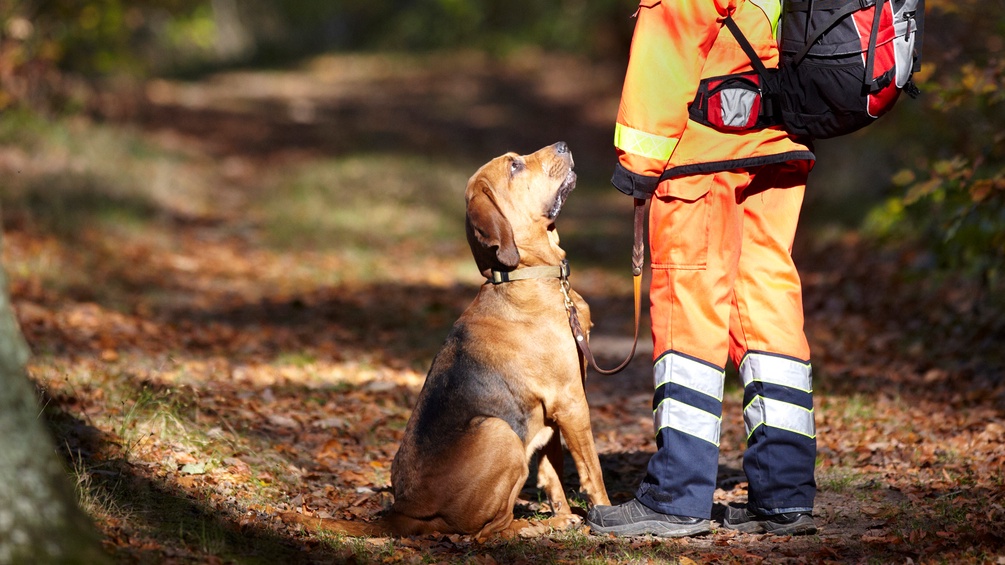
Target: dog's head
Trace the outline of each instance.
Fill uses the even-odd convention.
[[[574,162],[568,147],[564,142],[559,142],[528,155],[509,153],[496,158],[481,167],[469,180],[466,189],[466,228],[467,238],[479,270],[487,277],[491,270],[510,271],[522,263],[526,266],[553,265],[564,259],[564,253],[558,246],[559,241],[554,222],[571,190],[575,187],[576,175],[573,170]]]

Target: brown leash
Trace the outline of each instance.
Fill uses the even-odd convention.
[[[634,335],[632,348],[626,359],[613,369],[602,369],[597,363],[589,345],[589,341],[580,323],[577,311],[568,293],[569,285],[567,277],[562,277],[562,287],[572,330],[578,346],[592,368],[601,374],[610,375],[622,371],[633,359],[637,346],[639,334],[641,303],[641,285],[644,261],[644,228],[646,199],[635,199],[634,206],[634,235],[632,259],[633,269],[634,313]]]
[[[499,284],[520,280],[540,278],[559,278],[572,332],[579,348],[592,368],[601,374],[610,375],[622,371],[633,359],[638,343],[641,308],[641,285],[644,261],[644,228],[646,199],[635,199],[634,216],[634,237],[632,258],[633,268],[634,312],[634,335],[632,348],[626,359],[613,369],[604,369],[599,367],[590,348],[588,338],[582,327],[576,307],[571,298],[571,286],[568,279],[570,272],[568,262],[564,260],[560,266],[527,267],[511,271],[492,271],[488,282]]]

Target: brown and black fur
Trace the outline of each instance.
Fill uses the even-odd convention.
[[[483,285],[472,303],[457,320],[432,364],[392,465],[393,507],[381,520],[369,523],[310,519],[296,514],[293,519],[313,527],[357,535],[414,535],[434,532],[472,534],[482,538],[498,533],[514,533],[527,524],[513,519],[514,503],[528,476],[530,456],[541,450],[537,477],[554,510],[551,524],[561,528],[575,523],[561,483],[564,438],[591,504],[609,504],[593,439],[585,390],[585,364],[571,333],[559,278],[548,278]],[[488,278],[490,271],[558,264],[565,258],[553,222],[575,182],[572,156],[563,142],[524,156],[508,153],[487,163],[470,178],[466,190],[468,239],[479,270]],[[584,327],[589,327],[589,308],[579,295],[570,290]]]

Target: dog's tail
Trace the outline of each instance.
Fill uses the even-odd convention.
[[[400,516],[392,511],[386,515],[372,522],[365,522],[349,520],[340,520],[310,516],[295,512],[288,512],[280,513],[280,518],[288,524],[293,523],[302,525],[309,531],[315,533],[329,533],[340,534],[357,537],[382,537],[407,535],[410,533],[405,525],[401,523]]]

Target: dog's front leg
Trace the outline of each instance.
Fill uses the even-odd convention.
[[[586,492],[591,505],[610,505],[603,479],[599,458],[594,442],[588,408],[584,399],[582,403],[576,403],[572,410],[564,414],[559,420],[559,428],[576,466],[582,488]]]

